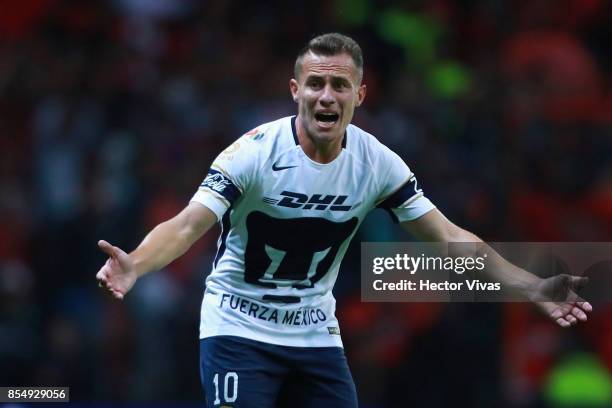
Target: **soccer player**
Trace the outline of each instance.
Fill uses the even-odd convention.
[[[273,407],[284,402],[293,407],[357,407],[357,396],[343,350],[332,291],[342,258],[352,237],[368,212],[376,207],[386,209],[394,220],[420,240],[448,242],[481,242],[477,236],[454,225],[425,197],[414,175],[401,158],[368,133],[350,124],[355,108],[363,104],[367,87],[362,83],[363,61],[359,45],[351,38],[333,33],[315,37],[300,52],[295,63],[294,77],[289,84],[291,94],[298,107],[298,114],[261,125],[241,137],[218,156],[189,204],[175,217],[156,226],[135,250],[129,254],[105,241],[99,241],[99,247],[110,257],[97,274],[98,283],[121,300],[141,276],[164,267],[182,254],[217,222],[223,224],[217,252],[202,301],[200,330],[201,376],[207,407],[227,405],[234,407]],[[540,307],[561,326],[566,327],[586,318],[592,307],[572,292],[585,278],[567,277],[568,296],[565,302],[539,302]],[[531,297],[545,286],[539,278],[495,256],[491,261],[499,273],[498,279]]]

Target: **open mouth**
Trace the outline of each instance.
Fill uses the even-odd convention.
[[[324,126],[330,126],[334,124],[338,121],[339,118],[339,114],[331,112],[319,112],[314,115],[316,120],[320,124]]]

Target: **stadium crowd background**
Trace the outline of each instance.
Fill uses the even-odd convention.
[[[335,30],[354,36],[363,47],[368,94],[354,121],[400,154],[415,172],[428,197],[454,221],[491,241],[612,241],[612,4],[604,0],[455,1],[449,0],[395,2],[361,0],[236,2],[219,0],[163,2],[147,0],[80,1],[24,0],[2,3],[0,19],[0,385],[70,385],[73,401],[173,401],[198,404],[202,398],[198,375],[197,324],[203,284],[215,251],[216,233],[210,233],[185,256],[167,268],[140,281],[123,304],[102,295],[93,276],[105,259],[95,244],[101,238],[130,251],[153,225],[177,213],[189,200],[217,153],[254,126],[297,111],[287,89],[296,52],[312,35]],[[612,406],[612,308],[598,303],[590,322],[569,330],[558,329],[528,304],[360,304],[358,241],[408,240],[384,213],[375,212],[365,222],[345,262],[335,291],[346,349],[363,407],[483,407]]]

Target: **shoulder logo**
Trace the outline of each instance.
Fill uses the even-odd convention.
[[[230,161],[234,159],[234,154],[239,150],[241,146],[239,140],[237,140],[228,147],[223,151],[221,153],[219,157]]]
[[[272,166],[272,170],[274,171],[278,171],[293,168],[298,167],[297,165],[285,166],[277,166],[277,163],[274,163]]]
[[[263,138],[264,136],[264,132],[261,131],[257,128],[254,129],[244,134],[246,135],[243,135],[249,137],[253,140],[259,140]]]

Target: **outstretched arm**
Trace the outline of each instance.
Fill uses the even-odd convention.
[[[122,299],[132,287],[139,277],[149,272],[161,269],[183,254],[205,233],[216,223],[217,218],[213,212],[201,204],[192,201],[176,216],[158,225],[148,234],[137,248],[129,254],[103,240],[98,241],[99,248],[106,253],[109,257],[96,276],[101,287],[105,287],[115,298]]]
[[[542,279],[508,262],[488,246],[487,251],[490,255],[488,259],[490,266],[487,270],[492,278],[508,287],[517,291],[528,299],[532,300],[552,319],[559,325],[563,327],[568,327],[578,322],[587,320],[587,313],[592,311],[592,306],[583,300],[574,292],[586,283],[587,278],[565,275],[561,275],[546,279]],[[416,220],[403,222],[401,226],[421,241],[440,242],[484,242],[472,233],[457,226],[450,221],[436,208]],[[560,298],[564,301],[552,301]]]

